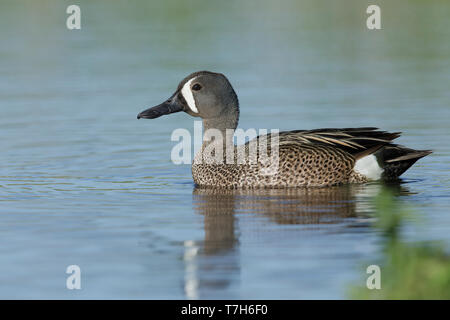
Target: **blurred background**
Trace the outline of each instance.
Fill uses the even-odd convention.
[[[373,224],[383,212],[373,201],[386,192],[396,207],[415,212],[402,218],[400,235],[405,242],[424,241],[449,253],[450,229],[450,3],[446,1],[281,0],[217,1],[198,0],[136,1],[46,1],[2,0],[0,4],[0,281],[0,298],[44,298],[259,299],[347,299],[349,284],[364,285],[366,265],[382,263],[386,236]],[[391,186],[376,184],[309,190],[237,192],[215,192],[195,189],[189,165],[175,166],[170,160],[172,130],[180,127],[193,131],[193,118],[180,113],[151,121],[136,121],[137,113],[170,97],[182,77],[199,70],[222,72],[228,77],[239,97],[241,109],[240,127],[288,130],[328,127],[376,126],[386,130],[404,132],[398,143],[417,149],[432,149],[435,153],[421,160],[405,174],[401,183]],[[65,269],[72,264],[81,266],[83,290],[67,290]],[[66,8],[73,3],[81,7],[81,30],[66,29]],[[382,30],[368,30],[366,8],[371,4],[380,5]],[[450,282],[445,276],[441,282],[448,286]]]

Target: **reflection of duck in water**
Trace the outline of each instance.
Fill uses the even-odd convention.
[[[246,213],[261,214],[280,224],[327,224],[339,222],[346,218],[356,217],[370,212],[372,198],[383,188],[393,189],[397,193],[406,193],[405,188],[397,184],[388,185],[374,184],[355,184],[322,188],[259,189],[248,190],[240,189],[225,189],[195,188],[193,193],[195,210],[205,216],[205,235],[219,236],[228,228],[224,228],[225,224],[218,223],[219,220],[235,219],[231,217],[236,213]]]
[[[202,118],[205,134],[214,132],[210,139],[204,139],[201,151],[197,153],[192,168],[193,179],[196,185],[226,188],[252,188],[269,187],[280,188],[306,186],[329,186],[347,183],[358,183],[381,179],[388,180],[397,178],[419,159],[431,153],[429,150],[415,150],[391,143],[401,134],[381,131],[371,127],[360,128],[326,129],[286,131],[276,135],[278,143],[272,144],[273,134],[259,136],[243,146],[242,152],[250,154],[242,163],[236,157],[240,152],[233,142],[233,134],[239,121],[239,105],[237,96],[227,78],[223,74],[203,71],[191,74],[181,81],[175,93],[163,103],[140,113],[137,118],[154,119],[166,114],[183,111],[193,116]],[[261,145],[265,145],[265,151],[276,157],[261,161],[266,152],[252,150],[252,146]],[[258,157],[257,162],[249,162],[251,157]]]
[[[347,219],[362,218],[361,223],[365,224],[372,211],[372,199],[384,188],[390,188],[394,194],[408,194],[408,191],[399,184],[388,186],[377,184],[364,184],[362,185],[348,185],[324,188],[310,188],[237,190],[202,188],[194,188],[193,193],[193,201],[195,212],[204,216],[204,241],[195,241],[185,242],[185,253],[184,257],[185,269],[185,293],[188,298],[197,298],[208,297],[209,292],[223,292],[234,289],[233,283],[239,280],[241,266],[239,244],[238,219],[240,220],[239,225],[246,224],[241,219],[244,215],[256,215],[267,219],[270,224],[282,225],[315,224],[330,224],[343,222]],[[255,222],[250,216],[249,228],[254,229],[261,225]],[[274,228],[264,228],[259,232],[261,237],[265,235],[264,229],[274,231]],[[286,228],[276,228],[277,232],[284,233]]]

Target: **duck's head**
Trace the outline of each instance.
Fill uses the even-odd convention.
[[[145,110],[138,114],[137,118],[150,119],[154,119],[167,114],[183,111],[194,117],[200,117],[206,121],[209,120],[215,122],[219,121],[226,122],[235,122],[232,126],[237,125],[237,119],[239,115],[239,111],[238,100],[236,94],[228,80],[223,74],[206,71],[199,71],[191,74],[182,80],[174,94],[168,99],[162,103],[154,107]],[[225,127],[230,127],[228,123]]]

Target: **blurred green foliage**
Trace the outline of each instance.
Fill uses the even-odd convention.
[[[381,272],[381,289],[369,289],[365,286],[352,286],[350,290],[350,297],[354,299],[450,299],[450,257],[441,244],[430,242],[404,242],[399,235],[405,217],[413,215],[411,210],[399,204],[391,193],[385,190],[376,199],[377,219],[375,226],[383,233],[383,253],[380,264]]]

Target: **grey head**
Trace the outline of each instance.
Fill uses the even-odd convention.
[[[154,119],[167,114],[183,111],[194,117],[201,117],[208,128],[213,127],[219,129],[236,129],[239,113],[239,106],[236,94],[227,78],[223,74],[206,71],[200,71],[191,74],[182,80],[178,86],[174,94],[168,99],[162,103],[154,107],[145,110],[138,114],[137,118],[150,119]]]

